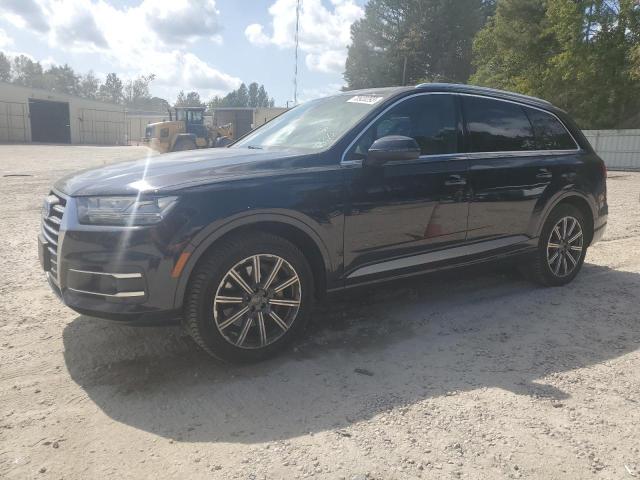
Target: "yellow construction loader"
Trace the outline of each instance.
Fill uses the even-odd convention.
[[[143,142],[153,149],[161,153],[196,149],[201,148],[224,147],[233,142],[233,125],[229,124],[217,127],[209,127],[204,124],[204,107],[177,107],[169,111],[170,120],[154,123],[147,125]]]

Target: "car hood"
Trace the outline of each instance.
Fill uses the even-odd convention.
[[[102,195],[121,195],[170,191],[229,179],[268,174],[293,168],[304,156],[297,152],[255,150],[240,148],[221,148],[172,153],[164,155],[149,156],[143,159],[113,164],[99,168],[82,171],[63,178],[56,183],[54,188],[62,193],[73,196]]]

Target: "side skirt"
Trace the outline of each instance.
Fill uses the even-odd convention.
[[[538,239],[521,235],[481,242],[476,243],[387,261],[365,266],[355,270],[346,277],[347,284],[343,287],[334,288],[327,292],[334,292],[353,287],[390,281],[433,272],[500,260],[510,257],[526,255],[536,249]]]

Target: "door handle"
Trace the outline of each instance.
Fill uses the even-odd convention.
[[[536,177],[538,179],[543,180],[547,180],[552,179],[553,175],[549,170],[545,168],[540,168]]]
[[[464,178],[460,175],[452,175],[444,182],[445,186],[465,186],[467,183],[466,179]]]

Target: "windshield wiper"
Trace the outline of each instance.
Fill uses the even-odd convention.
[[[260,146],[250,145],[246,147],[249,149],[254,149],[261,150],[264,148]]]

